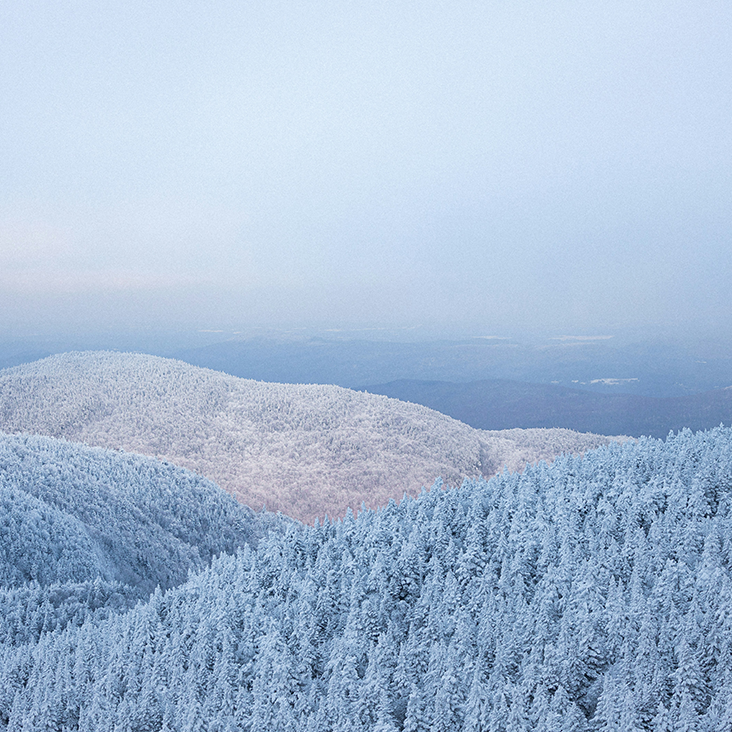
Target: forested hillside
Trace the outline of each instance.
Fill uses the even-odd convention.
[[[157,587],[167,589],[185,582],[190,572],[206,568],[214,556],[257,541],[269,528],[285,521],[272,515],[252,512],[207,480],[184,469],[139,455],[118,453],[40,436],[0,435],[0,640],[17,634],[18,629],[36,634],[101,609],[122,608],[147,596]]]
[[[732,430],[719,428],[707,433],[682,432],[663,441],[647,438],[528,468],[525,472],[472,481],[455,490],[430,490],[418,498],[313,527],[292,524],[287,535],[272,534],[258,546],[221,559],[179,588],[160,593],[128,613],[43,635],[39,641],[0,649],[0,728],[19,730],[229,730],[471,732],[478,730],[576,731],[623,730],[718,732],[732,727]]]
[[[490,476],[503,468],[520,469],[528,462],[552,458],[561,452],[580,452],[609,442],[611,438],[562,430],[488,432],[475,429],[425,407],[333,386],[276,384],[246,380],[172,360],[139,354],[89,352],[64,354],[0,372],[0,429],[9,432],[33,432],[115,449],[123,449],[170,460],[211,479],[246,505],[277,510],[307,521],[326,515],[343,516],[347,508],[376,507],[405,493],[413,495],[440,476],[448,485],[458,485],[464,476]]]

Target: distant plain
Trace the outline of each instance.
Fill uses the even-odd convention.
[[[10,367],[64,351],[97,348],[150,353],[169,357],[243,378],[290,384],[331,384],[388,396],[427,406],[479,429],[498,430],[516,428],[559,427],[601,434],[662,437],[685,427],[703,429],[732,423],[732,345],[720,339],[675,339],[628,333],[603,336],[522,335],[501,337],[457,336],[428,337],[398,332],[375,333],[319,331],[279,331],[234,333],[212,329],[182,333],[114,332],[56,337],[19,337],[0,341],[0,367]]]

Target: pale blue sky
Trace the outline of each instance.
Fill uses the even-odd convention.
[[[0,6],[0,297],[3,327],[101,326],[132,322],[210,327],[279,323],[474,327],[484,333],[528,327],[574,332],[663,323],[691,329],[732,326],[732,44],[732,5],[728,2],[346,2],[140,2],[6,0]]]

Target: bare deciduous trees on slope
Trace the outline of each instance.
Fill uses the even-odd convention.
[[[511,430],[496,432],[478,430],[422,406],[333,386],[276,384],[252,381],[158,357],[107,352],[85,352],[60,355],[0,372],[0,429],[9,432],[33,432],[167,459],[213,480],[239,500],[255,508],[266,507],[308,521],[325,514],[341,517],[347,508],[376,507],[405,493],[413,495],[440,476],[449,485],[459,484],[464,477],[490,476],[504,468],[521,469],[525,464],[566,452],[578,453],[607,443],[611,438],[562,430]]]

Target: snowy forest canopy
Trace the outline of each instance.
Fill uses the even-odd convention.
[[[720,428],[703,433],[682,432],[663,441],[648,439],[604,448],[486,480],[469,480],[456,490],[433,489],[414,499],[312,527],[295,524],[229,556],[221,556],[182,586],[161,592],[131,610],[41,633],[36,641],[7,642],[0,648],[0,728],[11,730],[238,730],[341,731],[576,730],[718,731],[732,729],[732,430]]]

